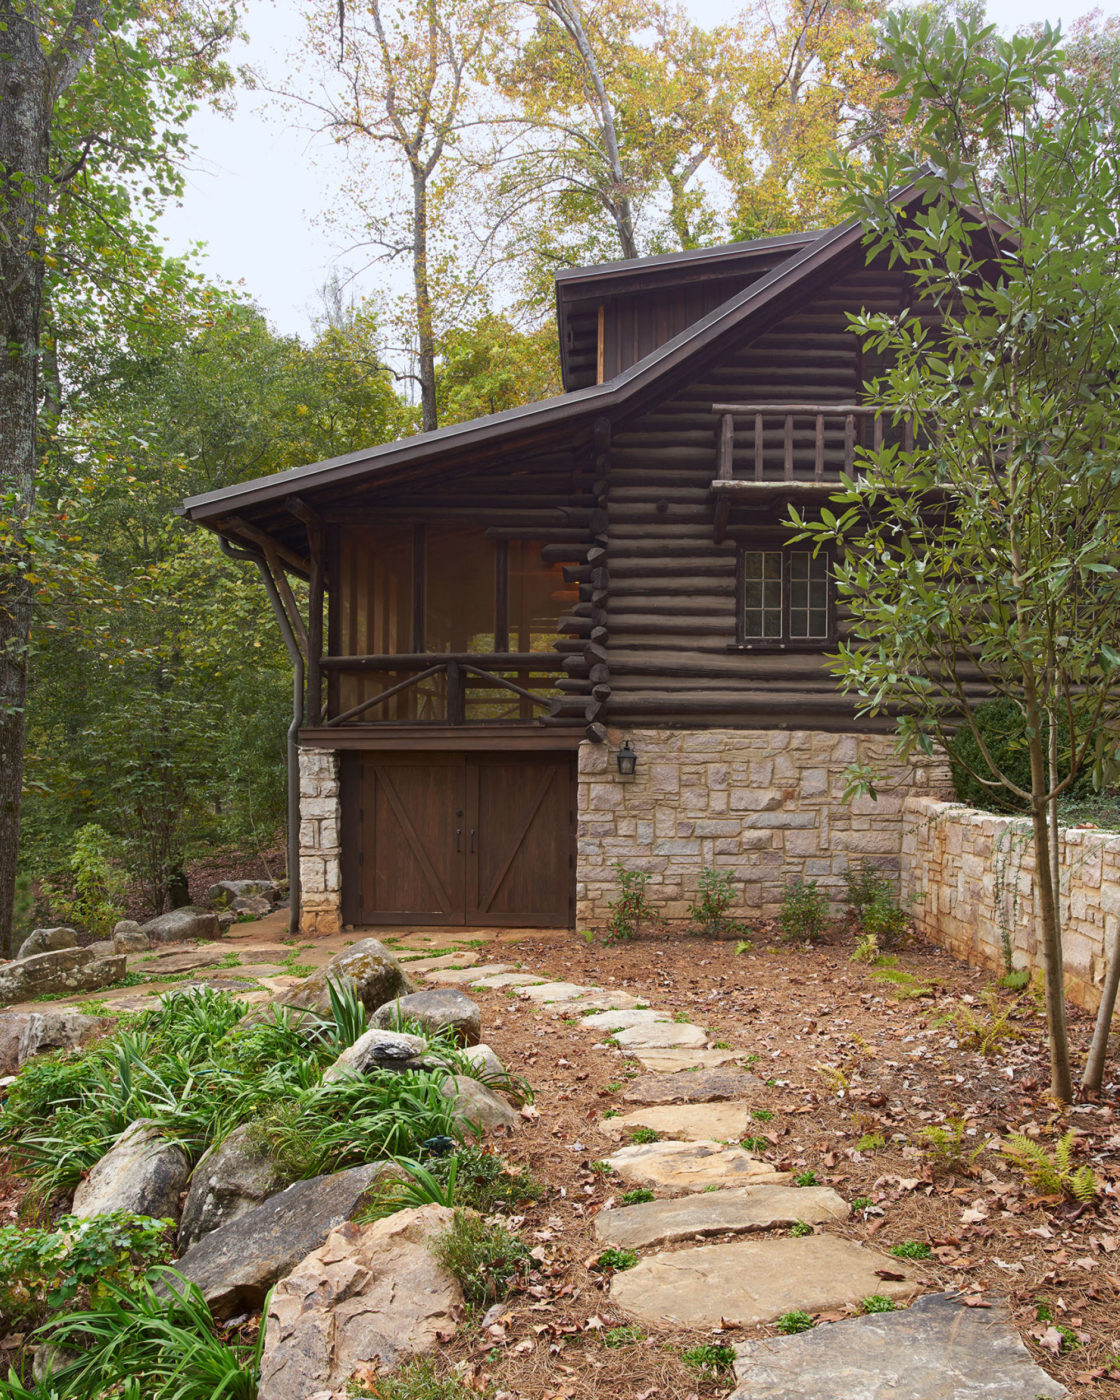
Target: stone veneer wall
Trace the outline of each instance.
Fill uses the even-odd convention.
[[[743,900],[737,913],[777,914],[785,881],[798,876],[816,880],[835,902],[843,896],[843,871],[866,858],[890,872],[900,869],[902,797],[915,786],[942,788],[947,775],[941,765],[900,763],[890,737],[803,731],[726,729],[612,729],[607,744],[582,743],[579,755],[577,918],[581,925],[602,922],[619,890],[613,860],[652,874],[646,894],[666,918],[684,918],[703,865],[729,870],[743,883]],[[847,770],[858,761],[887,776],[876,801],[865,797],[843,804]],[[615,756],[624,736],[639,755],[633,779],[618,775]]]
[[[903,812],[902,891],[914,896],[913,914],[918,931],[957,957],[1001,974],[1005,969],[1005,940],[1015,967],[1035,969],[1044,964],[1035,936],[1033,887],[1034,853],[1029,820],[1001,816],[915,794],[907,799]],[[1074,828],[1061,832],[1059,853],[1063,922],[1063,954],[1068,998],[1091,1012],[1097,1010],[1107,957],[1120,928],[1120,836]]]
[[[300,836],[301,932],[314,935],[332,934],[341,931],[340,762],[338,752],[307,748],[299,751],[300,797]]]

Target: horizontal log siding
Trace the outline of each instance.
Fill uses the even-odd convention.
[[[611,723],[627,725],[643,722],[839,730],[890,728],[890,720],[856,723],[853,701],[839,692],[819,651],[736,652],[736,540],[714,544],[710,485],[716,473],[716,419],[710,410],[715,402],[857,402],[862,385],[858,339],[847,329],[846,314],[860,309],[898,311],[902,293],[901,277],[889,272],[860,270],[845,277],[742,350],[728,354],[668,400],[615,431],[612,441],[609,510]],[[754,476],[753,430],[736,433],[735,474]],[[780,475],[785,430],[776,419],[766,432],[766,465]],[[795,429],[795,446],[811,469],[815,427],[808,421]],[[825,471],[839,467],[843,448],[842,431],[825,433]],[[770,514],[757,510],[753,522],[779,544],[785,536]],[[739,536],[753,517],[737,505],[731,528]]]

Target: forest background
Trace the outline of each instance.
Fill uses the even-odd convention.
[[[289,666],[255,574],[223,557],[215,538],[174,515],[182,497],[560,392],[551,277],[562,267],[828,226],[840,195],[826,175],[836,155],[859,163],[906,146],[908,132],[879,39],[890,7],[878,0],[760,2],[730,23],[705,27],[676,5],[626,0],[404,0],[306,4],[306,41],[287,78],[232,70],[229,47],[254,15],[205,0],[122,0],[109,6],[87,65],[54,109],[51,143],[58,192],[44,246],[44,315],[39,383],[39,463],[33,504],[5,496],[0,551],[18,560],[34,614],[29,646],[18,658],[28,682],[16,931],[63,911],[82,870],[115,871],[154,913],[181,891],[183,868],[202,852],[274,848],[283,818],[283,739],[290,703]],[[243,293],[207,278],[197,257],[169,258],[153,223],[183,189],[189,117],[198,104],[232,105],[240,86],[267,86],[278,107],[345,147],[347,177],[331,193],[332,222],[383,289],[360,299],[342,273],[325,283],[312,336],[278,335]],[[1066,50],[1072,70],[1112,68],[1120,26],[1095,14],[1073,28]]]

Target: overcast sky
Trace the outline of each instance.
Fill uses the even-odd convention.
[[[281,332],[305,334],[318,303],[317,292],[337,260],[347,261],[341,234],[324,221],[341,182],[340,156],[283,117],[264,94],[240,91],[232,118],[201,110],[189,130],[196,148],[182,204],[166,212],[161,225],[170,251],[180,253],[193,241],[207,244],[202,266],[215,278],[241,284]],[[250,0],[245,18],[250,40],[233,58],[280,77],[286,69],[285,56],[296,48],[301,31],[299,0]],[[1009,28],[1049,19],[1065,26],[1095,6],[1082,0],[989,0],[989,17]],[[684,0],[697,22],[711,24],[726,20],[742,9],[742,0]],[[372,291],[390,275],[382,271],[366,277],[363,289]],[[1120,13],[1120,0],[1106,0],[1099,6],[1106,15]]]

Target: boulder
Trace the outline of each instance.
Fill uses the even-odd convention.
[[[126,961],[123,955],[101,958],[94,958],[87,948],[65,948],[38,954],[0,966],[0,1005],[57,993],[66,994],[97,990],[112,984],[126,973]]]
[[[449,1227],[454,1211],[442,1206],[430,1205],[400,1212],[365,1227],[347,1224],[333,1231],[322,1246],[304,1259],[275,1288],[266,1317],[258,1400],[309,1400],[315,1396],[345,1393],[347,1382],[359,1366],[386,1373],[408,1357],[427,1353],[453,1338],[464,1302],[460,1285],[431,1252],[432,1241]]]
[[[475,1079],[461,1075],[447,1077],[440,1089],[442,1096],[453,1100],[456,1119],[461,1128],[485,1133],[500,1127],[512,1130],[521,1126],[522,1118],[505,1100]]]
[[[73,1050],[84,1044],[105,1029],[111,1022],[109,1018],[83,1014],[66,1008],[28,1014],[18,1047],[18,1062],[20,1066],[36,1054],[58,1049]]]
[[[183,1252],[200,1238],[246,1214],[281,1189],[284,1177],[276,1165],[260,1147],[253,1146],[251,1125],[243,1124],[232,1131],[219,1146],[208,1150],[201,1159],[192,1174],[178,1234],[178,1249]]]
[[[67,927],[37,928],[22,943],[16,955],[18,961],[41,953],[77,947],[77,936],[75,930]]]
[[[140,924],[132,920],[121,920],[114,926],[112,937],[114,948],[117,953],[125,953],[145,951],[151,946],[149,938],[142,928]]]
[[[142,925],[142,931],[152,944],[185,941],[193,939],[211,939],[218,936],[219,926],[217,916],[211,911],[205,911],[189,906],[185,906],[160,915]]]
[[[200,1288],[216,1318],[223,1319],[261,1307],[270,1287],[325,1241],[332,1230],[350,1219],[376,1177],[394,1171],[392,1164],[374,1163],[295,1183],[229,1223],[201,1237],[180,1258],[175,1267]]]
[[[115,955],[118,951],[112,939],[106,939],[104,940],[98,940],[86,945],[86,949],[93,957],[98,958]]]
[[[2,1012],[0,1016],[0,1078],[14,1075],[20,1064],[19,1049],[22,1038],[32,1013],[20,1012]]]
[[[400,1070],[420,1068],[428,1043],[421,1037],[375,1028],[368,1030],[339,1056],[323,1075],[324,1083],[350,1075],[363,1075],[382,1069]]]
[[[425,990],[401,997],[378,1007],[371,1018],[372,1025],[387,1029],[397,1025],[400,1019],[406,1017],[434,1034],[449,1028],[460,1045],[474,1045],[479,1043],[481,1035],[481,1014],[479,1006],[458,989],[445,987]]]
[[[237,896],[229,907],[229,911],[233,913],[240,918],[257,919],[267,916],[272,910],[273,906],[270,900],[260,895]]]
[[[87,1218],[121,1210],[159,1219],[179,1220],[179,1195],[186,1183],[189,1171],[188,1158],[182,1148],[163,1139],[150,1123],[141,1119],[131,1124],[79,1185],[74,1197],[72,1215]]]
[[[267,901],[269,908],[267,913],[280,897],[281,893],[279,885],[275,881],[264,880],[232,880],[220,881],[210,886],[207,892],[207,902],[217,908],[228,907],[239,899],[250,898],[261,898]]]
[[[463,1053],[465,1058],[474,1066],[477,1074],[489,1076],[503,1076],[506,1072],[505,1067],[497,1055],[489,1045],[480,1043],[466,1048]]]
[[[351,982],[367,1011],[373,1011],[387,1002],[412,992],[413,988],[394,954],[376,939],[364,939],[339,952],[328,963],[278,998],[278,1004],[328,1015],[331,1010],[329,982]]]

